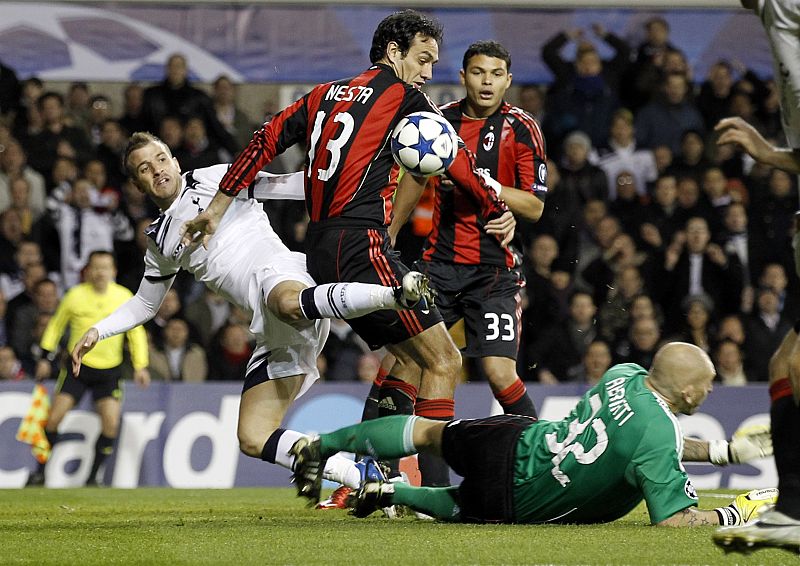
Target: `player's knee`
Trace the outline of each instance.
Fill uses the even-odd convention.
[[[260,457],[266,439],[262,437],[257,439],[255,435],[249,433],[249,431],[245,431],[239,430],[238,432],[239,448],[242,453],[248,456],[256,458]]]
[[[291,289],[285,289],[278,292],[274,292],[270,294],[268,301],[268,308],[281,320],[289,324],[293,324],[306,321],[300,307],[299,293]]]

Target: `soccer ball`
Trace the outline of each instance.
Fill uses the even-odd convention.
[[[431,112],[422,111],[410,114],[402,119],[394,129],[391,139],[391,149],[395,161],[409,172],[415,175],[425,177],[440,175],[445,172],[456,157],[458,145],[458,138],[453,128],[447,120],[438,114]]]

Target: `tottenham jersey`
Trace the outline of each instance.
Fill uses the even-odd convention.
[[[191,220],[205,210],[217,192],[220,181],[230,166],[223,164],[187,172],[183,175],[180,196],[146,230],[148,249],[145,256],[145,278],[151,281],[173,278],[181,268],[193,274],[196,280],[205,284],[213,291],[252,314],[260,303],[259,275],[262,270],[272,265],[280,255],[291,253],[274,232],[261,205],[256,199],[271,191],[273,198],[279,198],[275,193],[276,183],[286,184],[286,176],[274,177],[260,174],[255,183],[235,198],[222,218],[206,249],[202,244],[182,245],[181,240],[181,228],[184,222]],[[279,187],[287,193],[279,196],[303,199],[302,176],[300,172],[296,176],[299,181],[296,187]]]

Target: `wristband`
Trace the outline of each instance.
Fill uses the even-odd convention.
[[[709,461],[713,464],[719,466],[725,466],[729,464],[730,460],[729,447],[729,443],[724,440],[711,440],[709,443]]]

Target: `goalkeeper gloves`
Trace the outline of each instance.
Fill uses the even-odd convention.
[[[731,504],[725,507],[716,508],[715,510],[719,516],[720,524],[724,526],[737,526],[742,525],[758,518],[759,515],[769,507],[776,503],[778,495],[778,490],[774,488],[754,490],[747,493],[738,495]]]
[[[773,455],[772,439],[769,425],[763,424],[740,427],[734,434],[730,442],[723,440],[717,440],[709,441],[709,459],[714,465],[723,466],[733,463],[746,463],[756,459],[767,457]]]

